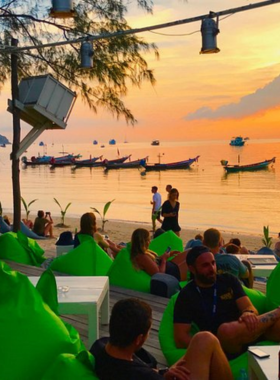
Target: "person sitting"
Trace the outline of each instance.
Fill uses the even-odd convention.
[[[74,242],[74,249],[80,244],[79,237],[80,234],[90,235],[95,241],[110,257],[114,258],[123,247],[114,243],[109,239],[105,240],[101,234],[97,231],[96,218],[93,212],[83,214],[80,220],[80,231],[75,235]]]
[[[225,248],[228,246],[226,245],[233,244],[239,247],[239,253],[241,254],[248,255],[249,253],[248,249],[245,247],[241,245],[241,242],[239,238],[232,238],[228,243],[223,246]],[[230,251],[229,253],[231,253]]]
[[[195,239],[198,240],[204,241],[203,240],[203,235],[199,233],[200,234],[195,235]]]
[[[8,225],[11,226],[11,223],[9,217],[6,215],[4,215],[3,218],[4,222]]]
[[[240,247],[234,244],[230,243],[231,244],[227,244],[225,248],[226,249],[226,253],[233,254],[240,254]]]
[[[275,244],[274,251],[275,256],[278,261],[280,260],[280,242],[276,242]]]
[[[185,281],[187,275],[186,252],[170,251],[166,251],[163,255],[159,257],[154,251],[149,250],[150,239],[150,235],[148,230],[141,228],[134,230],[131,239],[131,259],[133,264],[135,268],[139,270],[143,270],[152,276],[157,273],[164,273],[172,275],[180,281]],[[168,258],[173,257],[171,261],[167,261]]]
[[[271,340],[276,342],[280,342],[280,307],[259,316],[258,312],[249,299],[237,278],[231,274],[225,273],[221,275],[217,274],[217,268],[215,258],[212,252],[205,246],[199,246],[191,249],[187,256],[187,263],[189,268],[194,276],[194,280],[189,282],[180,292],[175,304],[173,320],[174,322],[174,337],[177,348],[184,348],[188,347],[192,339],[191,330],[191,324],[195,323],[201,331],[207,331],[211,332],[217,336],[225,353],[230,357],[236,356],[247,350],[247,346],[259,340]]]
[[[241,281],[248,280],[243,283],[248,287],[251,288],[253,287],[253,273],[251,269],[251,265],[246,259],[243,263],[235,255],[223,253],[221,250],[222,245],[222,238],[221,234],[218,230],[214,228],[210,228],[204,232],[203,244],[213,253],[216,261],[218,273],[230,273],[239,278]]]
[[[163,228],[158,228],[154,233],[153,237],[154,239],[165,233],[165,230],[161,229]]]
[[[95,370],[98,376],[102,380],[157,380],[164,379],[171,380],[175,379],[180,380],[207,380],[211,379],[228,380],[233,379],[229,364],[222,350],[218,339],[212,334],[208,332],[201,332],[196,334],[193,338],[185,355],[179,361],[169,368],[157,369],[157,364],[155,358],[147,351],[142,348],[149,335],[152,323],[152,309],[147,303],[137,299],[130,298],[118,301],[114,306],[111,314],[109,327],[110,337],[97,340],[90,349],[95,358]]]
[[[35,233],[40,236],[54,238],[53,231],[53,221],[50,212],[46,212],[46,215],[43,210],[39,210],[37,214],[37,216],[34,222],[33,231]]]

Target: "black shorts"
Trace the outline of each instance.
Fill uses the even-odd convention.
[[[181,281],[180,272],[178,266],[174,263],[170,261],[167,261],[166,264],[166,268],[165,273],[173,276],[179,280],[177,281]]]

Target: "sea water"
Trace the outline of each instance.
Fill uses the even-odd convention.
[[[74,171],[69,166],[52,169],[48,166],[42,166],[21,168],[21,194],[27,202],[38,199],[31,207],[31,215],[35,215],[38,209],[52,212],[52,215],[60,216],[60,210],[53,200],[54,196],[64,208],[70,201],[71,203],[66,216],[80,217],[84,212],[91,211],[91,206],[96,208],[102,213],[105,202],[114,200],[107,214],[108,219],[143,222],[150,222],[151,212],[152,186],[157,186],[164,202],[167,195],[164,187],[169,184],[178,189],[180,205],[179,222],[183,228],[197,228],[200,233],[211,226],[228,231],[262,235],[263,225],[269,225],[271,235],[276,235],[280,230],[280,215],[279,211],[280,197],[280,139],[276,140],[249,140],[244,147],[231,147],[228,141],[205,141],[161,142],[160,146],[151,146],[151,142],[135,142],[121,143],[111,146],[106,142],[104,149],[100,145],[86,144],[50,144],[44,147],[38,146],[38,142],[34,143],[24,155],[28,157],[46,154],[53,156],[61,156],[60,151],[83,155],[82,159],[103,155],[103,158],[111,159],[130,154],[132,161],[149,155],[149,163],[168,163],[200,156],[198,163],[193,164],[191,169],[149,172],[144,175],[137,169],[123,169],[106,171],[102,168],[80,168]],[[4,212],[12,212],[12,190],[10,153],[11,145],[0,149],[0,172],[1,184],[0,199]],[[252,172],[243,172],[226,174],[220,163],[222,159],[228,160],[230,164],[237,164],[239,159],[241,164],[248,164],[270,159],[275,156],[277,161],[271,169]]]

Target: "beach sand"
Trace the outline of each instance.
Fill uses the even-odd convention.
[[[105,231],[101,234],[107,234],[112,241],[116,243],[125,242],[130,242],[132,233],[136,228],[145,228],[151,231],[151,223],[144,223],[128,222],[113,220],[109,220],[105,225]],[[246,247],[246,248],[255,252],[263,246],[262,239],[262,235],[249,235],[226,232],[221,229],[221,232],[225,242],[228,242],[231,238],[238,237],[241,241],[242,245]],[[53,217],[54,223],[54,235],[58,238],[61,233],[68,230],[74,233],[76,229],[79,231],[79,218],[71,218],[66,216],[65,223],[68,227],[66,228],[56,227],[57,224],[61,222],[60,217]],[[38,244],[45,250],[45,257],[56,257],[56,244],[55,246],[56,239],[51,239],[47,238],[46,240],[38,240]],[[195,237],[197,233],[203,234],[204,230],[194,229],[182,229],[180,237],[182,238],[184,247],[188,240],[189,240]],[[276,241],[278,237],[274,237],[272,246],[273,248]],[[101,226],[100,217],[97,220],[97,225]],[[34,216],[30,218],[34,221]],[[156,227],[161,227],[158,223]]]

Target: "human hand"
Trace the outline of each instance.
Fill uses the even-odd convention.
[[[170,251],[170,257],[173,256],[171,257],[176,257],[182,252],[174,250],[172,251]]]
[[[179,362],[174,366],[169,369],[169,371],[164,374],[164,378],[168,380],[190,380],[190,372],[186,367],[186,362],[183,360],[182,360]]]
[[[257,317],[254,313],[248,312],[245,311],[240,317],[238,321],[241,323],[244,322],[248,330],[248,331],[252,332],[255,331],[258,325],[259,321]]]
[[[166,251],[161,257],[162,259],[167,260],[170,256],[170,252]]]

